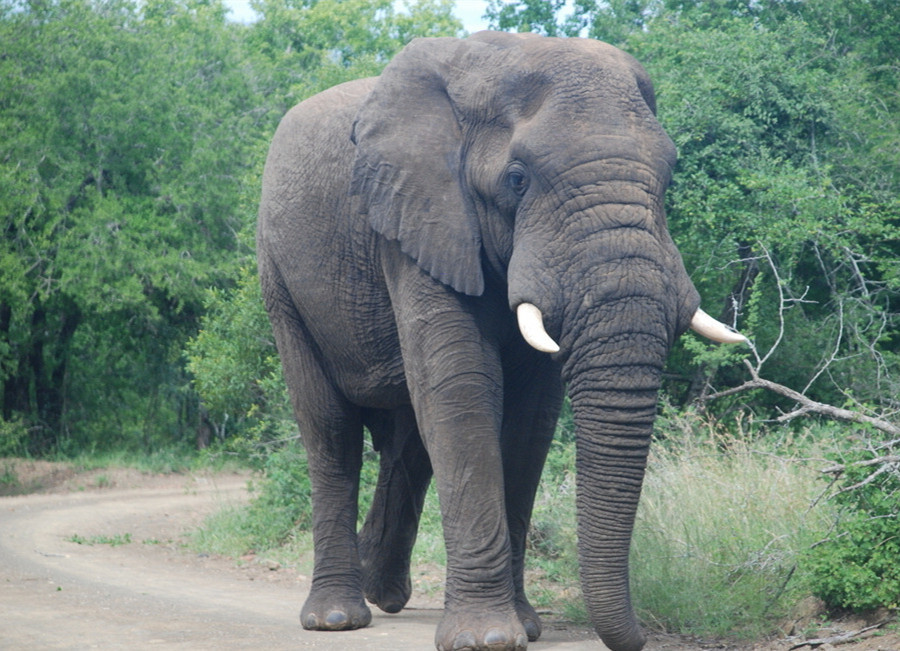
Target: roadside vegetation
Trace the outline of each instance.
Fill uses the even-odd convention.
[[[666,202],[670,228],[708,311],[752,337],[753,348],[711,347],[686,334],[672,353],[632,550],[635,604],[646,625],[669,631],[748,638],[771,633],[811,594],[833,610],[900,609],[900,69],[900,8],[894,0],[627,0],[560,2],[489,0],[484,7],[496,28],[605,39],[635,55],[655,79],[660,119],[681,155]],[[95,468],[140,462],[148,470],[177,472],[205,464],[238,463],[257,470],[250,506],[218,514],[193,537],[195,546],[236,557],[251,551],[309,561],[309,489],[301,440],[291,415],[255,276],[253,234],[262,165],[274,127],[291,104],[340,81],[376,73],[413,36],[460,34],[446,0],[418,0],[400,13],[389,0],[256,0],[257,22],[231,23],[221,0],[0,0],[0,457],[60,459]],[[581,618],[575,542],[573,431],[565,414],[545,470],[529,543],[532,597],[541,607]],[[414,562],[437,569],[444,561],[436,496],[429,493]],[[362,514],[375,480],[376,454],[366,451]],[[0,460],[0,488],[14,492],[15,466]],[[439,571],[420,576],[417,590],[440,590]]]

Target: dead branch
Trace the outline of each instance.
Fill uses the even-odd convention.
[[[751,375],[751,379],[739,386],[707,396],[707,401],[752,389],[761,388],[769,390],[795,401],[798,407],[776,419],[781,422],[790,420],[808,413],[817,413],[838,420],[870,425],[875,428],[896,437],[900,437],[900,428],[888,421],[861,413],[833,406],[813,400],[799,392],[783,385],[760,377],[755,367],[747,360],[743,360]]]
[[[852,642],[856,639],[865,636],[873,631],[882,627],[887,621],[887,619],[876,624],[854,631],[843,633],[825,638],[819,638],[808,640],[794,645],[790,647],[790,651],[807,646],[814,648],[828,644],[835,646]]]
[[[900,455],[887,455],[862,461],[853,462],[849,464],[839,464],[823,469],[822,472],[826,474],[839,474],[845,471],[848,466],[862,467],[886,464],[889,463],[900,463]]]

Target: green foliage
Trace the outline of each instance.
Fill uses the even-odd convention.
[[[900,129],[887,129],[881,96],[885,90],[870,82],[857,60],[837,51],[816,22],[785,8],[705,14],[690,4],[676,16],[664,13],[650,22],[647,31],[633,32],[626,45],[647,66],[656,83],[661,120],[679,147],[680,161],[667,199],[671,230],[707,306],[723,305],[722,316],[730,322],[738,312],[738,326],[751,335],[762,353],[781,341],[765,369],[768,378],[802,389],[826,362],[830,371],[809,387],[809,394],[819,400],[843,402],[844,391],[851,385],[858,399],[873,404],[886,404],[885,397],[896,393],[898,374],[892,339],[884,334],[897,332],[896,291],[891,288],[896,271],[898,236],[894,195],[900,181],[896,165],[882,166],[876,158],[856,158],[849,165],[850,124],[879,123],[878,132],[890,131],[892,142],[900,142]],[[742,376],[740,367],[707,362],[693,354],[687,357],[703,370],[694,381],[732,383]],[[779,400],[755,395],[755,409],[781,407]],[[847,95],[857,98],[850,110]]]
[[[220,438],[239,436],[230,444],[249,452],[257,445],[287,436],[294,429],[288,407],[288,400],[270,326],[263,305],[255,268],[245,267],[232,290],[210,290],[205,301],[205,313],[201,320],[201,330],[186,346],[188,368],[194,379],[194,386],[208,412],[209,421],[215,425]]]
[[[12,420],[7,421],[0,417],[0,457],[21,456],[25,454],[27,448],[28,434],[27,428],[23,422],[21,417],[17,415]]]
[[[275,550],[281,547],[297,548],[307,546],[312,523],[311,487],[305,450],[299,441],[294,440],[276,447],[271,446],[261,462],[261,477],[254,489],[256,494],[247,507],[226,510],[209,518],[195,535],[194,546],[209,551],[234,555],[239,555],[252,551],[259,553]],[[359,521],[361,526],[370,505],[378,474],[378,457],[370,447],[365,453],[361,476]],[[430,527],[440,537],[440,525],[438,520],[436,527]]]
[[[248,506],[228,507],[208,517],[192,535],[191,547],[211,553],[222,554],[237,557],[249,552],[262,553],[291,543],[308,531],[312,520],[311,493],[305,453],[299,443],[293,442],[282,446],[269,454],[262,469],[262,479],[252,487],[257,493]]]
[[[565,0],[518,0],[514,2],[504,2],[500,0],[489,0],[486,16],[491,20],[491,25],[495,28],[506,31],[529,32],[539,33],[550,36],[557,36],[564,34],[557,22],[556,16],[566,4]]]
[[[900,606],[900,481],[897,462],[878,458],[900,452],[895,441],[892,449],[885,447],[876,453],[871,450],[853,450],[839,459],[846,468],[839,481],[839,491],[832,500],[841,508],[841,515],[830,536],[808,552],[806,560],[814,576],[813,588],[829,607],[859,611],[883,607],[895,609]]]
[[[339,83],[366,76],[377,75],[397,51],[415,36],[455,36],[461,32],[461,23],[450,14],[452,3],[448,0],[417,0],[407,5],[407,11],[399,14],[390,0],[255,0],[251,4],[262,18],[249,29],[248,41],[252,48],[260,52],[273,69],[273,89],[283,112],[299,101]]]
[[[225,23],[222,4],[185,2],[145,3],[62,0],[49,3],[4,3],[0,21],[4,89],[0,112],[5,135],[0,156],[0,215],[4,234],[0,254],[0,359],[3,415],[20,414],[30,425],[29,451],[40,452],[95,446],[129,445],[146,449],[180,440],[192,424],[179,353],[186,337],[195,328],[205,286],[220,284],[229,273],[229,253],[235,250],[242,177],[249,164],[245,155],[255,139],[253,110],[258,102],[251,76],[240,67],[243,50],[237,33]]]
[[[4,423],[21,423],[27,439],[5,437],[5,445],[31,454],[77,454],[80,450],[123,447],[146,451],[187,442],[208,424],[186,371],[183,350],[209,309],[224,320],[235,315],[222,307],[226,296],[244,300],[244,279],[254,265],[247,244],[237,234],[252,231],[265,152],[276,124],[290,104],[328,85],[377,71],[413,36],[453,34],[460,30],[446,0],[420,0],[401,13],[385,0],[259,3],[262,19],[250,26],[229,23],[221,0],[51,0],[0,0],[0,128],[4,135],[0,150],[0,412]],[[224,392],[234,398],[240,387],[204,388],[215,404],[217,435],[226,438],[226,414],[249,428],[247,413],[261,407],[260,393],[274,397],[278,380],[260,375],[236,410],[223,406]],[[253,362],[235,347],[217,350],[203,370],[215,374],[229,366],[244,373]],[[257,436],[270,439],[279,416],[272,416]],[[225,328],[206,319],[204,327],[215,334]],[[225,353],[242,357],[228,363]]]
[[[250,537],[248,549],[268,549],[284,543],[296,530],[308,531],[312,523],[311,490],[305,453],[300,445],[294,444],[285,446],[269,455],[266,461],[264,478],[258,497],[253,501],[248,513],[248,523],[253,523],[258,526],[248,528],[247,533]]]

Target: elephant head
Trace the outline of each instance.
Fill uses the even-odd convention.
[[[631,56],[598,41],[483,32],[463,41],[448,38],[414,41],[388,65],[357,115],[352,137],[357,146],[351,193],[363,197],[371,227],[394,241],[431,276],[465,295],[480,296],[491,279],[506,285],[509,309],[517,312],[522,335],[534,348],[557,356],[573,407],[577,434],[579,552],[584,596],[596,629],[605,643],[615,650],[640,648],[644,642],[630,603],[628,572],[629,547],[655,412],[662,368],[673,341],[690,326],[718,341],[740,341],[744,338],[706,315],[667,228],[662,200],[676,160],[675,146],[655,118],[655,95],[646,73]]]

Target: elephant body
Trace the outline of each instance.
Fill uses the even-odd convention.
[[[418,39],[397,56],[379,77],[342,84],[302,102],[284,117],[274,137],[264,172],[257,245],[263,293],[308,459],[313,491],[314,575],[300,618],[305,629],[336,630],[366,626],[371,617],[365,598],[388,612],[398,612],[410,597],[409,563],[426,489],[433,474],[441,506],[448,559],[444,615],[434,638],[438,649],[523,649],[542,632],[539,618],[525,596],[523,574],[525,543],[534,496],[566,387],[573,403],[578,451],[579,546],[585,597],[598,632],[611,649],[638,649],[644,644],[628,595],[628,552],[662,367],[671,342],[690,325],[700,303],[666,228],[661,200],[675,159],[674,147],[655,119],[652,86],[640,66],[624,53],[596,41],[483,32],[467,39]],[[372,508],[357,534],[357,504],[364,426],[370,431],[382,464]],[[517,308],[533,305],[538,315],[538,342],[517,324]]]

